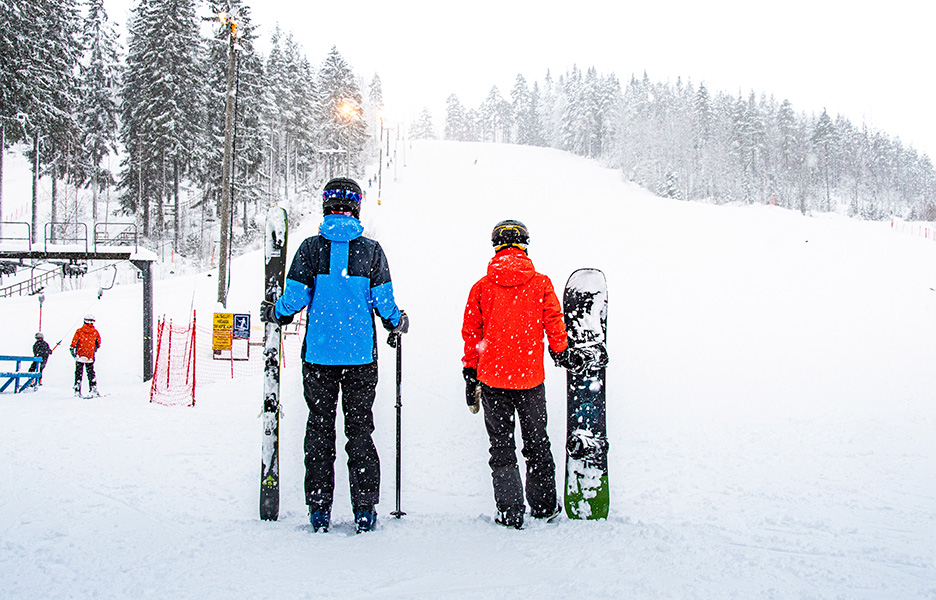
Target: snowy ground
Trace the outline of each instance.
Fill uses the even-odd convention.
[[[301,482],[305,415],[296,360],[287,360],[284,382],[281,519],[262,523],[257,512],[260,454],[260,377],[201,387],[195,409],[149,405],[148,387],[141,379],[141,286],[119,285],[96,301],[98,288],[47,294],[41,325],[49,340],[67,343],[83,312],[94,310],[103,340],[97,371],[105,399],[77,400],[70,393],[73,362],[63,347],[54,353],[39,393],[0,396],[0,597],[5,598],[816,598],[936,599],[936,290],[936,243],[891,232],[888,224],[858,222],[830,216],[806,217],[769,206],[717,207],[658,199],[590,162],[554,151],[513,146],[414,142],[378,206],[374,187],[363,211],[366,228],[387,251],[399,303],[411,315],[412,331],[404,339],[404,407],[403,520],[394,520],[394,368],[392,351],[382,344],[376,439],[384,466],[379,530],[368,535],[353,535],[345,466],[339,449],[333,531],[314,536],[307,525]],[[495,527],[483,421],[464,408],[459,325],[469,287],[486,269],[491,226],[505,217],[523,220],[532,232],[532,260],[560,288],[574,268],[591,265],[607,272],[610,298],[609,432],[612,511],[607,522],[532,523],[524,532]],[[155,311],[183,321],[194,304],[203,320],[213,311],[217,278],[203,274],[157,282]],[[0,353],[28,353],[39,318],[36,298],[0,299],[4,339]],[[254,252],[235,261],[229,309],[256,312],[262,257]],[[548,366],[550,432],[557,461],[562,464],[564,409],[562,372]],[[311,223],[291,236],[292,249],[318,225]]]

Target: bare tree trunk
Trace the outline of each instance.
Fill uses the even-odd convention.
[[[144,237],[150,237],[150,232],[149,210],[148,201],[148,195],[144,197],[143,190],[143,173],[142,140],[138,138],[137,158],[138,174],[138,195],[137,210],[141,212],[143,227],[143,233]]]
[[[288,205],[289,196],[290,154],[290,149],[289,144],[290,140],[288,130],[285,134],[284,161],[285,176],[284,181],[284,202]]]
[[[3,160],[5,152],[5,127],[3,123],[0,123],[0,236],[2,236],[3,208],[2,210],[3,192]]]
[[[98,208],[99,186],[98,174],[99,170],[98,164],[93,166],[94,171],[92,175],[91,183],[92,191],[92,222],[96,223],[98,218]]]
[[[180,171],[177,158],[176,158],[173,165],[174,205],[174,232],[173,247],[175,252],[179,253],[180,229],[180,221],[179,182],[180,177],[179,172]]]
[[[31,213],[32,243],[38,243],[38,196],[39,174],[39,135],[36,131],[33,144],[34,157],[33,168]]]
[[[273,184],[274,178],[274,135],[271,127],[270,138],[270,151],[269,158],[268,181],[268,203],[271,207],[274,202]]]
[[[160,192],[158,200],[157,212],[158,220],[156,230],[159,235],[160,239],[164,239],[165,215],[165,199],[167,196],[167,185],[166,164],[165,149],[162,153],[161,170],[161,183]]]
[[[51,216],[50,221],[54,224],[50,226],[51,228],[51,234],[53,242],[56,240],[56,228],[55,224],[58,220],[57,212],[58,196],[58,161],[54,157],[51,163],[52,169],[51,175],[52,177],[52,188],[51,192],[52,196],[51,201]]]

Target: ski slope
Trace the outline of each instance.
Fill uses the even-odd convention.
[[[381,342],[375,440],[382,460],[383,482],[377,532],[354,536],[340,422],[332,532],[312,535],[302,499],[302,443],[306,414],[296,356],[287,356],[283,387],[280,521],[258,520],[261,376],[199,387],[195,408],[151,406],[141,374],[141,285],[119,285],[97,300],[97,289],[46,294],[42,326],[49,342],[67,345],[81,315],[92,309],[103,341],[96,369],[105,398],[84,400],[70,394],[74,362],[63,347],[54,352],[38,393],[0,397],[0,598],[388,598],[905,599],[936,598],[936,293],[936,243],[893,233],[887,224],[859,222],[828,215],[809,217],[767,206],[721,207],[659,199],[593,162],[551,150],[504,145],[414,142],[385,182],[381,204],[372,187],[361,214],[368,234],[380,240],[389,259],[398,302],[412,318],[403,349],[403,519],[394,520],[395,383],[393,351]],[[496,527],[483,420],[464,407],[460,330],[464,301],[492,255],[488,236],[497,220],[522,219],[531,231],[530,257],[559,291],[574,268],[604,269],[609,285],[608,419],[611,514],[606,522],[531,523],[523,532]],[[204,324],[215,309],[216,277],[206,273],[157,281],[155,312],[183,322],[193,306]],[[4,335],[0,354],[29,353],[39,318],[36,298],[0,299]],[[262,251],[235,259],[228,310],[256,313],[261,297]],[[564,373],[550,365],[547,369],[549,431],[558,465],[564,464]],[[319,224],[312,210],[308,221],[290,234],[290,254]]]

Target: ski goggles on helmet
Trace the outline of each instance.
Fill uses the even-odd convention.
[[[362,202],[362,194],[354,191],[343,189],[330,189],[324,191],[322,196],[324,201],[336,199],[350,200],[358,204]]]

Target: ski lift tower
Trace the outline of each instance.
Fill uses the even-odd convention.
[[[128,261],[141,272],[143,288],[143,381],[150,381],[153,375],[153,279],[152,264],[157,258],[156,253],[139,247],[136,223],[94,223],[93,238],[89,243],[88,224],[80,222],[53,222],[45,224],[43,245],[33,244],[31,226],[25,222],[4,222],[0,242],[0,261],[16,261],[25,266],[25,261],[68,260],[71,266],[92,261]],[[29,294],[37,293],[42,289],[33,286],[26,289]],[[25,231],[25,235],[15,235],[14,228],[21,232]]]

